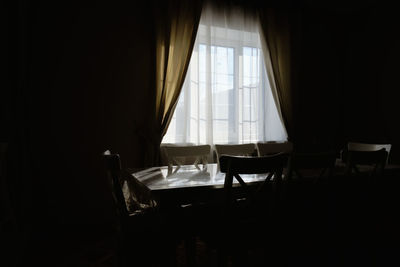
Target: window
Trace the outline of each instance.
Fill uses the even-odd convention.
[[[202,15],[187,75],[172,119],[162,143],[186,143],[205,144],[244,143],[274,140],[286,140],[287,136],[278,114],[270,89],[263,58],[257,24],[255,21],[249,22],[238,16],[227,19],[215,18],[211,11],[206,10]]]

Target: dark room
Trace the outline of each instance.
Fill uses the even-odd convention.
[[[400,10],[387,1],[241,0],[58,1],[14,0],[0,3],[1,34],[0,137],[0,237],[2,250],[0,264],[5,267],[40,266],[77,266],[116,267],[139,266],[322,266],[400,266],[400,193],[400,112],[398,72],[400,68]]]

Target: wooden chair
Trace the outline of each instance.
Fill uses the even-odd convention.
[[[246,263],[247,253],[246,249],[250,249],[260,246],[264,246],[266,242],[270,244],[274,242],[273,235],[270,230],[274,228],[272,221],[277,220],[273,211],[278,200],[283,168],[287,165],[288,155],[281,153],[272,156],[254,157],[232,156],[223,155],[219,158],[221,171],[225,173],[225,177],[224,188],[226,196],[225,208],[221,214],[223,223],[220,235],[222,240],[220,244],[219,250],[221,262],[225,262],[229,252],[233,252],[233,258],[237,258],[241,265]],[[241,174],[265,174],[265,180],[258,184],[254,185],[247,183],[242,179]],[[238,186],[234,186],[233,181],[235,179],[239,182]]]
[[[254,202],[264,198],[263,191],[269,182],[273,181],[273,184],[277,184],[281,183],[283,170],[286,167],[288,159],[288,154],[280,153],[275,155],[259,157],[234,156],[222,155],[220,158],[220,167],[221,172],[225,173],[224,189],[226,194],[226,208],[232,208],[237,199],[233,193],[233,177],[238,181],[240,186],[245,189],[244,192],[244,199],[248,205],[258,204]],[[248,186],[241,177],[240,174],[266,174],[265,180],[261,184],[257,185],[257,189],[253,192],[247,190]]]
[[[386,163],[388,163],[390,153],[392,145],[390,144],[378,144],[368,143],[352,142],[348,142],[346,147],[343,152],[344,158],[343,156],[343,160],[346,164],[346,155],[347,151],[375,151],[380,150],[384,148],[388,154],[387,157]]]
[[[127,266],[133,264],[152,266],[158,266],[162,256],[159,258],[152,257],[152,253],[161,253],[166,248],[162,248],[160,240],[163,240],[160,221],[156,208],[138,209],[134,211],[128,209],[126,196],[124,194],[123,185],[126,181],[123,177],[123,170],[121,166],[120,158],[119,154],[113,154],[108,150],[103,153],[103,157],[105,161],[106,172],[110,187],[111,194],[115,208],[117,221],[116,227],[118,238],[118,246],[117,250],[118,266]]]
[[[293,150],[293,143],[289,141],[284,141],[286,142],[258,142],[257,145],[257,150],[258,156],[273,155],[271,154],[282,153],[288,153],[290,154]]]
[[[181,167],[183,165],[193,164],[197,169],[201,169],[199,165],[201,164],[203,170],[207,170],[206,169],[208,162],[208,158],[210,154],[211,147],[208,145],[188,145],[190,146],[182,145],[162,145],[163,149],[164,149],[167,160],[168,168],[168,173],[169,175],[177,172]]]
[[[168,211],[163,211],[164,218],[167,222],[167,227],[171,233],[175,233],[174,236],[178,241],[183,240],[185,245],[186,259],[186,263],[189,265],[194,265],[195,257],[195,239],[199,232],[199,227],[195,227],[201,224],[201,217],[204,211],[205,210],[209,209],[208,204],[201,202],[189,202],[187,203],[181,203],[176,206],[168,207]],[[175,174],[184,165],[193,165],[200,171],[206,171],[211,148],[209,145],[195,145],[191,143],[182,143],[178,144],[161,144],[160,148],[163,161],[161,162],[168,165],[168,172],[167,176]]]
[[[301,153],[293,152],[290,157],[288,165],[287,179],[297,178],[298,179],[312,179],[315,181],[319,181],[325,177],[330,178],[333,174],[335,166],[337,153],[334,151],[327,151],[325,152]]]
[[[197,144],[193,143],[161,143],[160,146],[160,166],[168,166],[168,158],[166,152],[165,147],[178,146],[178,147],[185,146],[194,146]]]
[[[342,215],[343,224],[350,229],[362,229],[363,234],[370,231],[381,219],[379,215],[382,209],[388,205],[386,198],[389,191],[387,190],[390,186],[384,172],[387,160],[388,152],[383,148],[375,151],[357,151],[351,150],[347,151],[346,158],[345,174],[342,185],[345,184],[345,187],[337,187],[342,204],[338,204]]]
[[[352,142],[348,142],[347,146],[348,150],[359,151],[374,151],[379,150],[383,148],[385,148],[389,155],[392,145],[390,144],[374,144],[366,143]]]
[[[375,176],[378,177],[383,175],[383,172],[386,165],[388,153],[384,147],[382,149],[374,151],[357,151],[351,150],[347,151],[346,160],[346,169],[345,174],[348,175],[359,175],[357,176],[366,175],[371,177]]]
[[[216,161],[218,165],[218,169],[220,166],[220,162],[219,160],[222,155],[241,156],[255,156],[256,154],[256,149],[255,144],[251,143],[247,143],[249,144],[216,144],[215,147],[215,155]]]

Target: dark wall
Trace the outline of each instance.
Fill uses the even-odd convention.
[[[297,92],[297,110],[296,133],[299,141],[304,148],[312,143],[319,144],[325,144],[339,148],[343,147],[348,140],[377,143],[393,143],[392,160],[399,161],[399,155],[396,148],[400,141],[396,117],[399,112],[397,96],[396,70],[399,59],[397,48],[399,41],[398,27],[400,22],[396,13],[389,8],[375,4],[360,7],[322,8],[309,7],[301,9],[302,17],[302,24],[300,36],[298,43],[300,47],[299,80],[299,88]]]
[[[144,155],[137,133],[141,126],[147,123],[146,117],[151,111],[149,105],[142,104],[150,98],[153,79],[153,30],[150,7],[97,5],[88,7],[40,5],[31,7],[32,16],[29,28],[30,47],[28,72],[29,76],[29,102],[33,149],[45,158],[56,173],[45,175],[52,179],[45,181],[44,189],[50,191],[51,208],[64,210],[58,218],[64,222],[81,222],[87,220],[95,222],[107,217],[109,213],[108,207],[109,201],[106,181],[103,174],[101,154],[106,148],[121,154],[124,166],[141,166]],[[43,166],[41,159],[37,164]]]
[[[7,41],[1,55],[5,59],[6,79],[1,91],[1,141],[9,142],[7,182],[19,234],[12,237],[18,240],[18,254],[30,253],[29,258],[40,257],[41,251],[53,246],[55,251],[63,249],[79,235],[97,231],[97,236],[112,229],[115,217],[101,154],[106,149],[120,153],[124,167],[142,167],[146,153],[146,145],[143,141],[143,134],[148,124],[148,116],[152,110],[151,102],[154,85],[154,40],[151,4],[100,5],[86,6],[65,3],[17,1],[9,6],[4,17],[7,27],[3,34]]]

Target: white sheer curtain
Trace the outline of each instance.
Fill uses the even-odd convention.
[[[188,72],[172,119],[166,134],[163,139],[163,143],[185,143],[204,144],[245,143],[261,141],[279,141],[287,139],[287,134],[279,115],[271,91],[262,54],[257,16],[248,16],[239,9],[217,10],[210,6],[206,6],[203,11]]]

